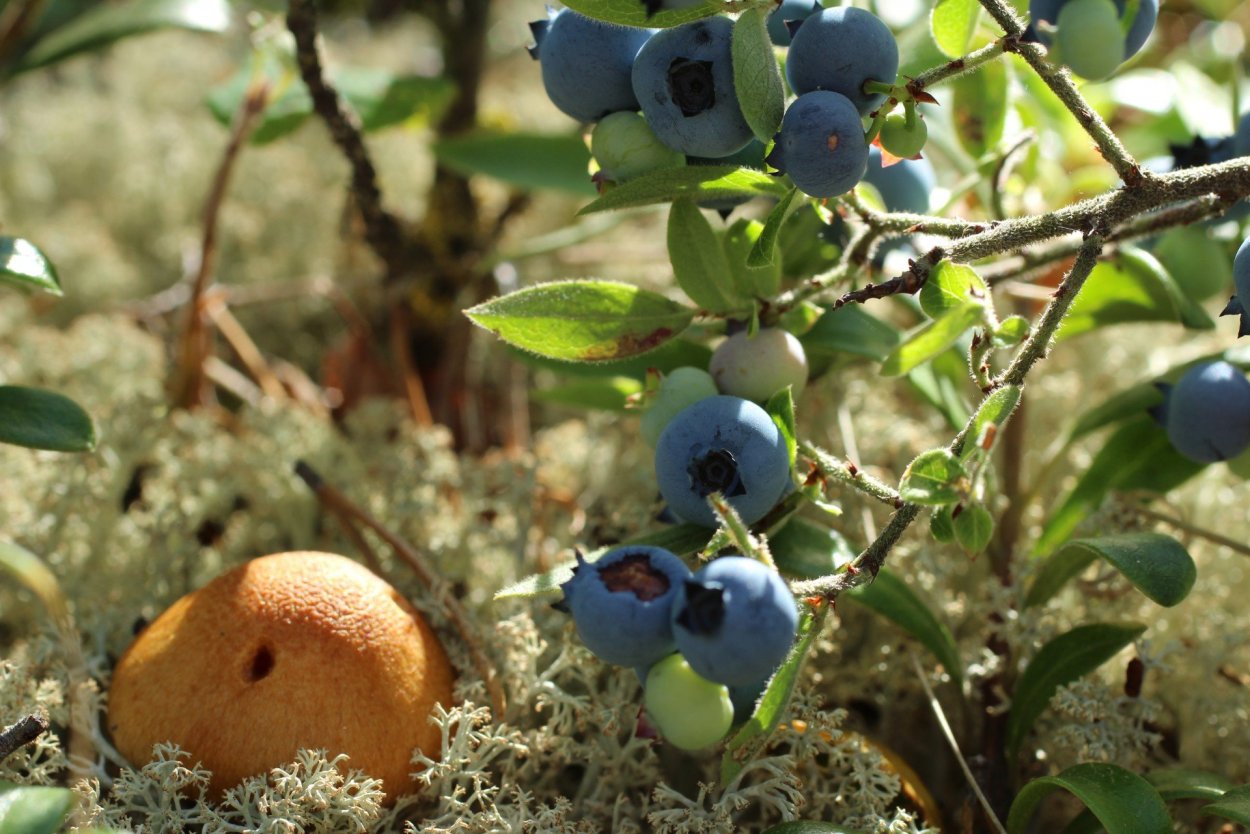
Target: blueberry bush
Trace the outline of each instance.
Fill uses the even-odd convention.
[[[0,82],[16,93],[0,119],[22,153],[0,161],[0,219],[36,239],[0,235],[0,282],[45,294],[0,307],[0,383],[0,408],[0,442],[0,465],[0,565],[16,580],[0,588],[0,831],[736,832],[842,834],[1000,831],[1219,832],[1250,824],[1250,645],[1244,638],[1250,456],[1250,311],[1250,124],[1246,5],[1228,0],[567,0],[557,9],[536,2],[123,0],[107,4],[0,0]],[[459,673],[455,702],[436,709],[443,749],[412,754],[419,790],[387,806],[376,781],[332,750],[294,750],[292,761],[218,796],[194,752],[172,741],[133,763],[112,748],[104,718],[111,669],[136,628],[225,567],[277,549],[339,549],[381,571],[430,618]],[[101,195],[75,192],[43,155],[35,113],[83,112],[94,93],[153,70],[128,37],[169,27],[171,64],[158,71],[184,92],[115,118],[47,134],[65,166],[91,182],[94,145],[109,165],[131,153],[149,180],[118,174]],[[175,97],[196,104],[168,144],[126,148]],[[91,285],[89,269],[126,274],[117,291]]]

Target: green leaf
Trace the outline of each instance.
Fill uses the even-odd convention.
[[[733,293],[729,260],[718,236],[693,200],[680,199],[673,202],[670,210],[667,228],[667,242],[670,259],[677,284],[700,308],[715,313],[725,312],[741,306],[744,302]]]
[[[767,10],[755,6],[742,13],[734,25],[731,47],[732,66],[735,88],[741,112],[757,138],[766,143],[772,140],[780,127],[785,107],[785,91],[775,51],[766,27]]]
[[[1026,607],[1041,604],[1052,598],[1068,580],[1077,575],[1096,559],[1101,558],[1121,573],[1148,598],[1162,606],[1171,607],[1182,601],[1194,586],[1197,574],[1194,561],[1180,542],[1170,536],[1146,532],[1074,540],[1069,542],[1048,558],[1030,587],[1024,602]]]
[[[761,196],[784,196],[787,188],[777,180],[758,170],[724,165],[693,165],[682,168],[661,169],[617,185],[579,211],[579,215],[671,202],[687,196],[698,201],[713,200],[717,201],[744,199]]]
[[[1021,391],[1019,386],[1007,385],[996,390],[987,397],[978,408],[961,458],[965,460],[981,445],[990,426],[1002,426],[1008,419],[1020,401]]]
[[[951,428],[956,430],[963,429],[973,412],[963,392],[967,388],[968,370],[966,355],[956,345],[941,353],[930,361],[911,370],[907,375],[908,383],[920,397],[931,405],[944,417]]]
[[[825,621],[829,606],[823,606],[816,615],[809,606],[804,605],[801,612],[795,643],[768,685],[753,715],[727,742],[721,765],[721,785],[728,785],[742,769],[743,764],[761,750],[785,713],[804,662]]]
[[[791,821],[776,825],[766,830],[763,834],[863,834],[861,829],[851,829],[835,823],[808,821]]]
[[[930,318],[937,319],[954,310],[964,307],[970,303],[984,305],[989,296],[988,286],[972,267],[943,260],[935,267],[919,292],[920,307]]]
[[[1241,786],[1228,791],[1218,800],[1204,806],[1201,810],[1204,815],[1227,819],[1244,826],[1250,826],[1250,786]]]
[[[797,444],[794,403],[791,386],[787,386],[770,397],[765,405],[765,409],[779,430],[786,446],[791,472],[794,468],[797,452]]]
[[[978,554],[984,551],[988,546],[994,531],[994,519],[989,510],[979,503],[966,505],[961,512],[953,517],[953,529],[956,539],[964,550],[972,554]]]
[[[91,419],[81,407],[65,396],[48,390],[18,386],[0,386],[0,442],[31,448],[65,452],[81,452],[93,450],[96,442],[95,431]]]
[[[617,547],[632,545],[644,545],[661,547],[681,556],[698,552],[704,548],[713,534],[707,527],[691,524],[680,524],[629,539],[618,544],[599,548],[584,555],[590,563]],[[559,592],[560,586],[573,576],[573,567],[578,563],[574,560],[558,566],[544,573],[532,575],[494,593],[494,600],[532,597]]]
[[[1215,328],[1215,323],[1202,307],[1185,292],[1161,263],[1150,252],[1131,246],[1124,246],[1117,251],[1114,261],[1120,268],[1143,283],[1153,280],[1165,289],[1176,307],[1178,319],[1187,329],[1211,330]]]
[[[58,296],[63,295],[55,268],[51,262],[41,250],[28,240],[7,236],[0,236],[0,284],[6,284],[28,290],[32,289],[39,290]]]
[[[777,261],[777,242],[784,224],[793,210],[802,204],[797,188],[791,188],[772,210],[747,259],[748,266],[759,267],[772,264]]]
[[[904,501],[932,506],[955,503],[962,498],[968,487],[968,474],[961,462],[948,449],[934,449],[922,453],[911,462],[904,472],[901,480],[900,495]]]
[[[676,368],[689,366],[704,368],[708,366],[712,352],[708,346],[679,338],[665,342],[655,350],[638,356],[621,360],[590,363],[572,363],[540,356],[509,346],[508,351],[512,357],[532,367],[551,370],[566,376],[599,378],[616,376],[627,377],[644,382],[648,371],[652,368],[666,374]]]
[[[555,189],[581,195],[594,195],[595,189],[588,172],[590,154],[583,139],[577,135],[552,135],[479,129],[469,133],[443,139],[432,144],[438,162],[464,175],[482,174],[527,190]]]
[[[1022,316],[1012,315],[1003,320],[997,329],[993,331],[992,338],[995,346],[1002,348],[1014,346],[1024,341],[1028,336],[1031,330],[1031,326],[1029,320]]]
[[[165,28],[178,28],[195,31],[219,33],[228,29],[231,17],[228,0],[130,0],[130,2],[101,3],[38,40],[32,48],[21,57],[11,73],[15,74],[57,62],[77,54],[102,48],[127,37]]]
[[[980,21],[981,7],[978,0],[938,0],[930,16],[930,30],[935,42],[944,55],[949,58],[959,58],[969,51]]]
[[[953,120],[959,142],[972,157],[979,158],[995,148],[1002,139],[1008,110],[1011,102],[1009,65],[1004,61],[993,61],[982,66],[976,72],[957,77],[951,83]]]
[[[886,358],[881,369],[882,376],[901,376],[926,361],[939,355],[955,344],[963,333],[984,320],[984,307],[978,303],[969,303],[952,310],[912,331]]]
[[[657,293],[619,282],[597,281],[559,281],[529,287],[488,301],[464,312],[471,320],[513,345],[543,356],[574,362],[594,362],[624,358],[646,353],[681,333],[691,322],[695,312]]]
[[[962,680],[962,662],[953,635],[944,623],[940,621],[925,602],[909,585],[888,568],[882,568],[871,583],[854,587],[839,597],[851,600],[868,608],[899,626],[933,654],[956,683]]]
[[[1150,416],[1144,416],[1126,423],[1111,435],[1059,507],[1050,515],[1034,548],[1034,555],[1045,555],[1067,541],[1080,523],[1100,507],[1107,494],[1113,490],[1141,490],[1164,494],[1200,472],[1205,465],[1187,459],[1174,449],[1165,432]]]
[[[1165,398],[1162,393],[1151,381],[1135,385],[1114,395],[1099,405],[1083,414],[1073,426],[1069,434],[1069,442],[1113,423],[1122,421],[1131,417],[1139,417],[1150,409],[1162,403]]]
[[[953,505],[944,505],[933,510],[930,519],[930,533],[938,543],[949,543],[955,541],[955,534],[953,518]]]
[[[563,4],[584,15],[607,22],[636,27],[659,28],[668,28],[711,16],[722,10],[722,3],[717,0],[705,0],[701,4],[695,3],[686,8],[660,11],[648,17],[644,5],[638,0],[572,0]]]
[[[1059,687],[1076,680],[1093,671],[1110,659],[1144,632],[1145,626],[1134,624],[1089,624],[1076,627],[1054,638],[1044,645],[1030,661],[1018,680],[1014,689],[1008,721],[1006,745],[1010,760],[1015,762],[1026,736]]]
[[[360,118],[365,132],[377,131],[418,116],[428,121],[438,119],[454,97],[455,87],[449,79],[416,75],[398,76],[382,69],[367,67],[343,67],[329,70],[329,79]],[[265,145],[297,129],[313,114],[312,101],[291,59],[284,60],[270,51],[252,57],[257,67],[245,67],[229,80],[211,90],[207,98],[207,104],[214,117],[223,125],[231,124],[255,76],[265,77],[270,83],[270,98],[250,138],[252,145]]]
[[[536,389],[531,392],[533,399],[545,402],[583,408],[625,412],[630,397],[640,392],[644,386],[636,378],[621,376],[607,377],[580,379],[544,388]]]
[[[7,571],[36,595],[54,619],[63,622],[67,621],[69,616],[66,600],[57,577],[39,557],[16,544],[0,540],[0,571]]]
[[[1165,800],[1188,798],[1203,799],[1217,799],[1233,787],[1232,783],[1220,774],[1180,767],[1161,769],[1145,774],[1145,778],[1158,790]]]
[[[837,531],[802,518],[793,518],[777,533],[769,538],[769,547],[779,570],[787,575],[807,579],[821,577],[839,571],[857,555],[843,535]]]
[[[800,340],[808,353],[819,352],[845,352],[865,357],[879,362],[884,360],[900,341],[901,335],[896,328],[867,312],[862,305],[849,304],[839,308],[826,308],[824,313]]]
[[[39,786],[28,786],[0,780],[0,834],[53,834],[61,829],[74,805],[74,794],[70,789]]]
[[[771,298],[781,290],[781,263],[779,258],[763,264],[755,264],[751,261],[760,239],[768,228],[758,221],[744,218],[736,221],[725,231],[722,240],[731,271],[732,284],[737,294],[744,298]],[[789,313],[804,316],[811,305],[803,304],[795,307]]]
[[[1173,827],[1162,797],[1144,778],[1116,765],[1101,763],[1086,763],[1072,766],[1055,776],[1042,777],[1027,783],[1013,801],[1007,820],[1008,834],[1022,834],[1027,828],[1037,806],[1045,797],[1056,790],[1065,790],[1074,795],[1092,811],[1108,834],[1171,834]]]

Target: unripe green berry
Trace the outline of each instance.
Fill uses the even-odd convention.
[[[903,114],[895,113],[887,117],[880,131],[880,141],[884,149],[894,156],[902,158],[912,158],[921,152],[927,140],[927,126],[919,116],[913,116],[911,124],[907,124],[907,117]]]
[[[1060,11],[1056,23],[1056,40],[1060,59],[1078,75],[1091,80],[1101,80],[1111,75],[1125,59],[1125,34],[1121,26],[1115,4],[1110,0],[1069,0]]]
[[[721,393],[762,403],[787,386],[791,386],[796,399],[805,386],[808,374],[808,365],[804,349],[797,338],[782,328],[761,328],[753,337],[744,330],[728,338],[715,349],[708,368]]]
[[[1196,227],[1180,227],[1168,231],[1160,239],[1154,251],[1155,255],[1172,276],[1178,285],[1188,296],[1197,301],[1204,301],[1222,293],[1226,294],[1233,283],[1232,267],[1222,245],[1211,237],[1204,228]]]
[[[647,443],[654,448],[664,429],[675,416],[689,406],[701,400],[719,394],[717,386],[710,373],[694,367],[678,367],[665,376],[654,399],[641,418],[641,432]]]
[[[607,115],[596,124],[591,134],[591,153],[599,165],[604,178],[616,182],[623,182],[659,169],[684,166],[685,155],[664,145],[655,135],[643,117],[638,113],[622,111]]]
[[[668,742],[681,749],[694,750],[705,748],[722,740],[730,730],[733,719],[733,707],[727,686],[706,680],[693,671],[681,654],[672,654],[653,665],[647,674],[644,691],[644,703],[648,716]]]

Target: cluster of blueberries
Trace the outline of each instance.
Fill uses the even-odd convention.
[[[540,62],[545,89],[556,107],[581,122],[596,122],[591,147],[603,180],[622,181],[665,167],[712,162],[741,162],[737,155],[763,152],[739,106],[731,55],[734,22],[726,16],[715,16],[663,30],[613,26],[563,8],[530,25],[536,42],[530,53]],[[870,160],[862,118],[884,104],[886,95],[864,91],[869,81],[894,84],[899,64],[899,50],[889,26],[869,12],[853,7],[821,8],[816,0],[784,0],[768,19],[770,37],[778,45],[787,46],[786,77],[797,98],[787,107],[768,162],[808,195],[825,198],[847,193],[864,178]],[[913,114],[892,116],[881,136],[905,146],[899,156],[913,157],[924,143],[923,122]]]
[[[1237,367],[1226,361],[1219,360],[1197,364],[1189,368],[1173,386],[1162,382],[1155,384],[1164,394],[1164,403],[1151,410],[1154,416],[1166,430],[1172,446],[1184,456],[1198,462],[1213,463],[1232,459],[1250,448],[1250,381]],[[1239,336],[1250,334],[1250,316],[1243,305],[1243,299],[1250,299],[1250,237],[1240,245],[1234,259],[1233,270],[1236,294],[1231,298],[1223,314],[1240,314]]]
[[[649,720],[668,742],[684,749],[699,749],[722,740],[734,724],[744,721],[793,644],[798,616],[795,600],[777,571],[760,561],[739,555],[720,556],[692,574],[681,559],[664,548],[622,545],[590,563],[581,558],[557,607],[571,614],[581,641],[596,655],[608,663],[634,668],[644,685],[644,703]],[[801,344],[786,330],[765,327],[753,335],[743,331],[727,338],[714,351],[708,370],[684,366],[665,374],[642,416],[642,434],[655,448],[655,469],[659,489],[673,518],[711,528],[718,524],[707,497],[719,492],[748,525],[764,517],[792,487],[791,469],[784,439],[769,414],[758,404],[788,386],[794,394],[806,383],[808,367]]]

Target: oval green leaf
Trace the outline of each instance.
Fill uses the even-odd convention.
[[[732,277],[728,257],[716,233],[693,200],[681,198],[672,204],[667,225],[667,242],[670,260],[677,284],[696,305],[709,312],[720,313],[742,306],[745,302],[735,294],[730,284]]]
[[[531,391],[531,397],[535,400],[578,408],[623,412],[627,410],[630,397],[642,392],[643,384],[635,378],[624,376],[583,378]]]
[[[464,175],[482,174],[528,190],[554,189],[581,195],[592,195],[596,192],[589,173],[590,152],[580,135],[552,135],[479,129],[470,133],[444,139],[433,144],[433,152],[440,163]]]
[[[802,204],[797,188],[791,188],[770,212],[762,231],[756,240],[747,259],[748,267],[761,267],[773,264],[777,259],[777,242],[783,226],[793,209]]]
[[[714,166],[694,165],[681,168],[661,169],[617,185],[579,211],[579,215],[672,202],[686,196],[697,201],[712,200],[716,201],[746,199],[761,196],[784,196],[787,188],[777,180],[762,172],[753,169],[722,165]]]
[[[96,439],[94,426],[88,414],[71,399],[52,391],[20,386],[0,386],[0,442],[31,448],[64,452],[79,452],[90,451],[95,447]]]
[[[645,5],[637,0],[565,0],[564,5],[582,14],[602,21],[629,26],[652,28],[668,28],[711,16],[722,10],[723,4],[717,0],[705,0],[700,4],[693,4],[686,8],[660,11],[652,15],[647,15]]]
[[[959,514],[953,517],[952,524],[955,537],[962,548],[970,554],[979,554],[987,548],[993,534],[995,523],[992,515],[987,508],[978,503],[966,505]]]
[[[955,503],[961,499],[967,488],[968,473],[959,459],[946,449],[933,449],[920,454],[908,465],[901,479],[900,495],[904,501],[931,506]]]
[[[470,319],[512,345],[546,357],[573,362],[593,362],[620,359],[646,353],[681,333],[693,319],[694,311],[659,294],[623,283],[603,281],[559,281],[528,287],[473,307],[465,312]]]
[[[1052,598],[1064,584],[1096,559],[1101,558],[1114,567],[1151,600],[1165,607],[1175,606],[1188,595],[1196,580],[1196,567],[1194,561],[1180,542],[1167,535],[1145,532],[1072,540],[1048,558],[1030,587],[1025,599],[1025,606],[1041,604]]]
[[[957,684],[962,680],[962,661],[952,634],[947,626],[939,620],[929,607],[912,588],[891,570],[883,567],[871,583],[854,587],[843,594],[841,598],[849,599],[868,608],[899,626],[933,654]]]
[[[1057,790],[1067,790],[1085,804],[1101,823],[1107,834],[1170,834],[1173,826],[1162,797],[1144,778],[1116,765],[1101,763],[1086,763],[1072,766],[1057,775],[1036,779],[1026,784],[1012,803],[1007,820],[1008,834],[1023,834],[1038,804],[1048,795]]]
[[[51,262],[41,250],[29,241],[21,238],[0,235],[0,284],[6,284],[27,290],[39,290],[58,296],[63,295],[55,268]]]
[[[791,472],[794,468],[797,454],[797,434],[792,388],[788,386],[769,398],[765,405],[765,409],[779,430],[786,446]]]
[[[1220,799],[1203,807],[1201,812],[1205,815],[1227,819],[1244,826],[1250,826],[1250,786],[1241,786],[1227,791]]]
[[[984,320],[984,307],[978,303],[969,303],[951,310],[911,332],[906,339],[891,352],[882,365],[881,372],[882,376],[900,376],[947,350],[970,328]]]
[[[787,575],[804,579],[818,578],[839,571],[857,555],[842,534],[835,530],[802,518],[794,518],[789,520],[779,532],[769,538],[769,547],[778,569]]]
[[[74,793],[68,789],[40,786],[28,786],[0,780],[0,834],[53,834],[60,830],[74,805]]]
[[[726,229],[722,238],[722,244],[729,262],[732,284],[737,294],[744,298],[771,298],[780,291],[782,270],[781,258],[755,262],[755,255],[762,245],[771,253],[775,251],[775,244],[761,244],[760,239],[769,230],[766,225],[756,220],[739,219]],[[787,315],[801,317],[807,316],[814,305],[806,303],[791,309]],[[810,322],[797,332],[802,332],[810,326]],[[788,320],[783,317],[782,326],[786,326]]]
[[[775,51],[766,27],[767,10],[755,6],[742,13],[734,25],[731,46],[732,67],[736,92],[742,114],[757,138],[764,142],[770,142],[780,127],[785,107],[785,91]]]
[[[972,267],[943,260],[932,271],[919,292],[920,307],[930,318],[937,319],[951,311],[972,303],[984,305],[989,297],[989,290],[984,281]]]
[[[985,442],[985,436],[991,425],[997,427],[1004,425],[1019,403],[1021,395],[1021,387],[1007,384],[988,395],[978,408],[968,435],[969,441],[965,446],[961,458],[966,459]]]
[[[847,353],[865,357],[879,362],[883,361],[898,344],[902,336],[896,328],[869,313],[861,305],[850,304],[837,308],[827,308],[816,322],[800,339],[807,352]]]
[[[1095,670],[1143,633],[1146,627],[1138,624],[1089,624],[1079,626],[1052,639],[1039,650],[1022,673],[1015,686],[1008,721],[1006,745],[1010,759],[1014,761],[1027,734],[1039,716],[1044,712],[1057,689]]]
[[[953,88],[952,103],[953,118],[959,142],[973,158],[979,158],[996,147],[1003,137],[1007,113],[1011,102],[1009,65],[1004,61],[994,61],[981,66],[978,71],[955,78],[950,84]]]
[[[938,0],[930,16],[930,30],[937,47],[949,58],[957,58],[969,51],[980,21],[981,7],[978,0]]]
[[[160,29],[173,28],[212,33],[224,32],[231,23],[230,4],[225,0],[131,0],[127,2],[99,4],[38,40],[30,50],[25,53],[12,71],[15,74],[63,60],[77,54],[105,47],[124,38]]]

